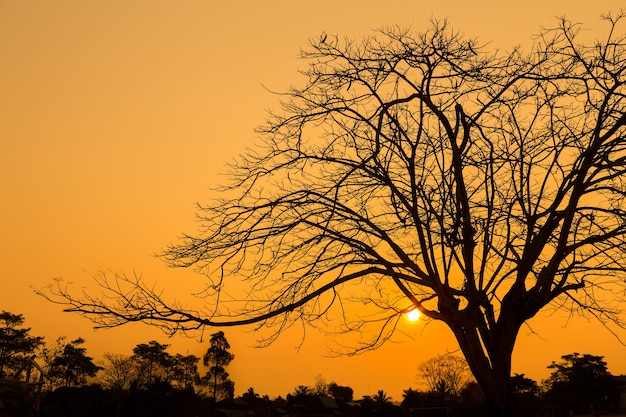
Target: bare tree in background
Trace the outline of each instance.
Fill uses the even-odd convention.
[[[103,369],[101,373],[100,378],[104,386],[118,393],[129,390],[131,385],[138,377],[137,361],[132,357],[120,354],[108,353],[104,353],[104,362],[102,366]]]
[[[424,317],[444,322],[453,332],[494,416],[517,415],[510,378],[512,352],[521,326],[545,307],[593,315],[604,322],[617,319],[615,292],[624,291],[626,242],[625,181],[626,158],[625,113],[626,46],[620,16],[605,16],[607,31],[595,42],[584,41],[580,27],[564,19],[535,37],[532,50],[489,51],[485,46],[452,30],[445,22],[436,22],[423,34],[389,27],[357,42],[325,34],[301,53],[310,64],[303,72],[308,82],[285,93],[282,111],[273,113],[259,132],[263,141],[232,166],[232,182],[223,188],[223,199],[198,207],[203,228],[164,251],[163,258],[169,265],[193,268],[207,276],[206,310],[194,311],[164,299],[161,291],[137,278],[100,276],[103,295],[75,294],[62,284],[44,295],[93,320],[100,327],[111,327],[137,320],[163,326],[170,332],[256,323],[280,331],[296,321],[320,326],[336,312],[344,318],[342,331],[376,329],[371,340],[356,349],[377,347],[391,336],[402,313],[417,308]]]
[[[447,395],[458,396],[461,390],[467,383],[471,381],[471,373],[465,359],[461,357],[451,354],[443,354],[432,358],[422,363],[418,367],[418,376],[425,382],[428,387],[429,391]]]

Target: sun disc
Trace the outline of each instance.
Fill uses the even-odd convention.
[[[406,313],[406,316],[408,320],[413,322],[418,320],[420,316],[420,314],[419,310],[415,309],[412,310]]]

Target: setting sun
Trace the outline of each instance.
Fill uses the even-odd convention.
[[[414,322],[418,320],[420,316],[420,314],[419,310],[415,309],[412,310],[406,313],[406,316],[409,321]]]

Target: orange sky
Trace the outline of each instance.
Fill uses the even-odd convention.
[[[195,340],[167,337],[144,326],[94,332],[88,321],[66,314],[34,295],[31,287],[42,288],[57,276],[80,285],[89,285],[91,273],[101,269],[140,273],[181,294],[200,288],[200,280],[189,271],[167,269],[153,255],[182,232],[194,230],[194,201],[209,201],[208,188],[222,181],[223,164],[255,141],[253,129],[264,121],[265,109],[276,106],[277,100],[263,86],[278,92],[299,81],[296,69],[305,64],[295,59],[298,49],[323,31],[353,36],[365,35],[373,28],[388,25],[424,27],[431,17],[448,18],[455,28],[505,49],[526,42],[543,25],[550,25],[557,14],[586,23],[592,34],[599,14],[626,4],[613,0],[526,1],[513,8],[500,1],[390,1],[383,9],[381,1],[317,1],[107,0],[0,0],[0,259],[0,309],[24,314],[33,334],[46,336],[48,343],[61,336],[86,338],[89,355],[99,357],[104,351],[129,354],[134,346],[154,339],[172,344],[171,353],[191,353],[202,356],[208,346]],[[449,332],[440,325],[405,325],[412,338],[357,357],[327,358],[333,342],[319,335],[308,335],[303,346],[298,350],[300,332],[295,328],[269,349],[254,349],[254,336],[248,329],[224,329],[236,358],[229,368],[238,395],[252,387],[261,394],[286,395],[298,385],[312,385],[317,375],[353,388],[357,397],[383,389],[396,400],[401,400],[402,390],[417,386],[416,367],[441,352],[457,350]],[[596,323],[558,316],[535,319],[532,330],[524,328],[514,358],[514,371],[539,380],[549,375],[546,366],[561,356],[575,351],[605,356],[611,373],[626,373],[626,348]]]

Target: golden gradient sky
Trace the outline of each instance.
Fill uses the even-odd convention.
[[[185,231],[194,232],[194,201],[209,201],[208,188],[222,181],[223,164],[255,141],[253,129],[264,121],[266,108],[276,108],[277,100],[264,87],[278,92],[299,81],[297,69],[305,64],[295,58],[299,48],[323,31],[357,37],[383,25],[397,25],[424,28],[431,17],[446,18],[460,31],[505,49],[517,44],[526,44],[539,27],[554,24],[553,16],[567,15],[571,20],[584,22],[592,35],[600,14],[626,5],[626,1],[590,0],[505,2],[501,1],[388,1],[330,1],[96,0],[0,0],[0,309],[24,314],[33,334],[46,336],[48,343],[61,336],[86,338],[88,353],[98,359],[104,351],[129,354],[134,346],[154,339],[172,344],[171,353],[191,353],[202,356],[208,346],[192,339],[169,338],[155,330],[141,325],[107,331],[93,331],[88,321],[62,313],[59,307],[45,302],[34,294],[31,287],[42,288],[57,276],[80,285],[89,285],[90,274],[100,269],[141,273],[181,296],[201,287],[192,272],[168,269],[152,255]],[[298,385],[312,385],[316,376],[354,388],[356,398],[383,389],[396,400],[401,400],[402,390],[417,386],[416,367],[441,352],[457,350],[450,333],[439,325],[406,324],[410,339],[357,357],[327,358],[332,341],[311,333],[298,351],[300,331],[295,328],[268,349],[254,349],[254,336],[249,329],[224,329],[236,356],[229,369],[238,395],[252,387],[261,394],[285,396]],[[513,370],[539,380],[549,375],[546,366],[564,354],[576,352],[604,355],[613,374],[626,373],[626,348],[595,323],[562,315],[542,316],[523,329],[514,358]]]

